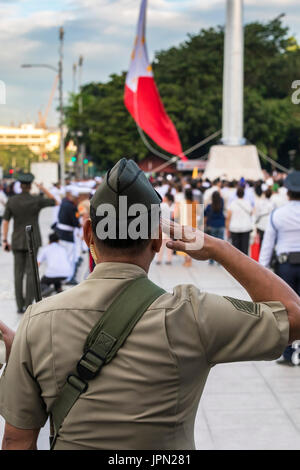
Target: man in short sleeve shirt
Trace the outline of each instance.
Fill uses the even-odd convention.
[[[194,449],[194,422],[200,398],[211,367],[218,363],[251,360],[271,360],[279,357],[286,345],[300,333],[300,298],[279,278],[224,241],[208,236],[196,231],[193,249],[184,238],[168,242],[169,248],[184,251],[197,260],[215,259],[244,286],[253,300],[249,302],[202,292],[193,285],[178,285],[172,293],[164,293],[150,305],[114,358],[88,386],[66,416],[58,433],[55,449],[85,450],[98,449],[149,449]],[[145,240],[121,239],[100,239],[96,228],[103,218],[96,213],[100,203],[110,203],[119,210],[119,195],[127,196],[129,204],[144,202],[147,212],[153,204],[160,204],[160,198],[133,161],[122,159],[107,175],[91,201],[90,219],[84,226],[85,239],[95,259],[96,267],[87,279],[74,288],[29,307],[16,334],[9,360],[0,384],[0,411],[6,422],[3,448],[35,448],[39,430],[44,424],[70,373],[74,373],[86,339],[90,331],[112,302],[133,279],[146,276],[152,261],[161,246],[161,230],[158,237]]]

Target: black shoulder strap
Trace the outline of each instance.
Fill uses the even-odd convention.
[[[165,291],[153,283],[146,277],[139,277],[131,282],[112,303],[108,309],[92,329],[87,338],[84,348],[84,353],[77,365],[77,371],[69,375],[61,392],[51,408],[51,416],[53,421],[54,431],[54,437],[50,437],[51,449],[54,447],[58,434],[60,428],[65,418],[80,395],[86,391],[88,387],[88,381],[95,378],[101,370],[102,366],[109,363],[116,354],[118,350],[124,343],[136,324],[148,308],[158,297],[162,295]]]

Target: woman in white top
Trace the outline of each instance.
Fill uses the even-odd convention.
[[[227,237],[231,238],[233,246],[248,255],[250,234],[253,228],[252,212],[252,208],[250,202],[244,198],[245,193],[243,188],[239,187],[237,190],[237,198],[230,205],[227,212],[226,225],[227,233]]]
[[[271,212],[275,209],[275,205],[271,198],[272,194],[272,190],[268,189],[261,198],[257,201],[255,211],[256,220],[255,220],[257,231],[259,235],[260,239],[261,245],[263,240],[265,230],[266,230]]]

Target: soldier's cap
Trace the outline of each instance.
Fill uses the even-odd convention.
[[[65,189],[66,194],[70,194],[74,197],[78,197],[79,195],[78,187],[74,185],[67,185]]]
[[[135,204],[143,204],[147,211],[151,210],[153,205],[159,205],[162,200],[161,196],[157,193],[143,172],[133,160],[127,160],[126,158],[122,158],[110,171],[108,171],[91,200],[91,206],[96,210],[102,204],[110,204],[114,206],[117,211],[119,208],[119,196],[127,196],[127,206],[129,207]]]
[[[300,171],[293,171],[287,176],[284,182],[284,186],[290,191],[300,193]]]
[[[17,180],[22,184],[30,184],[32,183],[34,179],[34,175],[31,173],[20,173],[19,175],[18,173]]]

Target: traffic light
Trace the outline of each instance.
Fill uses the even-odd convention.
[[[12,175],[13,175],[14,171],[14,169],[9,169],[9,174]]]
[[[84,164],[88,164],[89,162],[89,161],[86,157],[83,161]]]
[[[77,160],[77,157],[76,156],[72,156],[74,157],[71,157],[71,160],[74,164]]]

